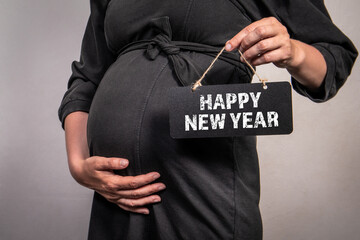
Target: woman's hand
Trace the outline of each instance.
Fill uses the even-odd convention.
[[[89,157],[89,150],[87,144],[86,129],[88,117],[88,113],[78,111],[68,115],[65,120],[65,130],[66,144],[68,159],[68,163],[70,171],[75,180],[84,186],[95,190],[109,201],[116,204],[121,208],[125,210],[137,213],[148,214],[149,212],[145,205],[161,201],[160,197],[153,194],[166,188],[163,183],[151,183],[160,177],[160,173],[152,172],[147,174],[135,176],[127,176],[125,177],[114,174],[113,170],[118,170],[125,169],[129,164],[128,160],[120,158],[108,158],[96,156]]]
[[[113,170],[118,170],[125,169],[129,164],[128,160],[119,158],[109,158],[94,156],[83,160],[77,161],[79,166],[71,171],[73,176],[77,182],[86,187],[94,190],[100,194],[109,201],[117,205],[122,209],[136,213],[149,214],[149,210],[144,205],[156,203],[161,201],[160,196],[153,194],[166,188],[163,183],[151,183],[160,177],[160,174],[156,172],[152,172],[147,174],[135,176],[121,176],[114,174]]]
[[[264,18],[249,25],[227,42],[225,50],[230,51],[237,48],[243,53],[244,58],[254,66],[260,65],[272,62],[279,67],[285,68],[293,64],[295,53],[295,47],[290,37],[286,28],[274,17],[267,18]]]
[[[228,51],[238,49],[242,52],[244,57],[251,65],[256,66],[269,63],[274,63],[277,67],[286,68],[291,75],[298,81],[305,86],[311,91],[315,92],[318,91],[326,75],[327,67],[325,60],[322,54],[314,47],[299,41],[290,38],[287,28],[280,23],[275,17],[268,17],[252,23],[242,30],[226,43],[225,49]]]

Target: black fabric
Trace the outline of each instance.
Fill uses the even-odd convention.
[[[331,22],[322,1],[296,0],[287,1],[231,0],[148,1],[90,0],[91,13],[84,37],[80,61],[73,63],[73,73],[68,84],[68,89],[59,108],[59,117],[62,122],[69,113],[76,111],[89,112],[88,129],[88,142],[91,155],[123,157],[129,159],[131,165],[125,170],[116,173],[123,175],[134,175],[155,171],[161,174],[161,180],[168,188],[160,194],[163,202],[149,206],[151,215],[145,216],[124,211],[95,192],[89,230],[89,239],[249,239],[254,240],[262,238],[262,225],[258,206],[260,191],[258,163],[255,137],[174,140],[170,137],[169,130],[167,91],[170,87],[191,84],[205,70],[225,42],[250,23],[263,17],[275,16],[289,29],[291,36],[317,47],[324,56],[328,65],[328,72],[321,92],[315,95],[293,80],[293,86],[297,91],[315,101],[324,101],[334,96],[349,74],[357,53],[351,42]],[[234,53],[225,53],[206,77],[206,84],[247,83],[251,81],[251,74],[248,68],[237,61],[238,55]]]
[[[158,34],[153,39],[137,41],[129,44],[119,51],[118,55],[120,56],[128,52],[138,49],[146,49],[145,56],[152,60],[153,60],[162,52],[168,56],[177,78],[183,86],[188,86],[194,83],[194,80],[198,79],[202,74],[200,67],[197,64],[193,59],[182,52],[185,51],[195,51],[215,57],[220,50],[221,49],[212,46],[193,42],[173,41],[172,38],[172,30],[168,17],[161,17],[150,20],[150,24]],[[236,52],[234,53],[224,52],[219,58],[225,61],[236,66],[249,77],[252,78],[252,73],[250,68],[239,61],[240,55]]]

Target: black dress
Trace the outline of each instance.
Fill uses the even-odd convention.
[[[334,96],[349,74],[357,53],[351,42],[333,25],[321,1],[294,0],[290,1],[241,1],[209,0],[167,1],[91,0],[91,13],[84,37],[80,62],[73,62],[73,74],[59,110],[59,116],[62,122],[69,113],[76,111],[89,111],[88,128],[88,142],[91,155],[128,158],[130,163],[127,169],[117,173],[123,175],[135,175],[156,171],[161,174],[161,180],[168,188],[160,194],[163,202],[149,206],[150,214],[146,216],[125,211],[95,193],[93,203],[88,239],[127,239],[131,240],[156,239],[262,239],[262,225],[258,206],[260,189],[258,162],[255,137],[174,140],[169,134],[167,90],[171,87],[191,84],[200,76],[226,41],[250,23],[263,17],[274,15],[287,27],[292,37],[314,45],[324,56],[328,66],[328,72],[320,93],[315,96],[308,93],[305,88],[293,79],[293,86],[299,92],[315,101],[324,101]],[[249,83],[252,77],[250,70],[238,61],[237,53],[225,53],[206,77],[206,84]]]

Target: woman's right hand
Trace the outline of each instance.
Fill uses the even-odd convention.
[[[144,214],[149,214],[149,210],[144,206],[146,205],[156,203],[161,201],[160,195],[154,194],[164,189],[167,187],[162,183],[151,183],[160,177],[160,174],[156,172],[151,172],[146,174],[135,176],[121,176],[114,174],[113,170],[118,170],[125,169],[129,164],[128,160],[120,158],[109,158],[94,156],[78,162],[81,163],[75,171],[71,171],[73,176],[77,182],[84,186],[94,190],[100,194],[109,201],[116,204],[121,208],[128,211]]]
[[[115,174],[112,170],[118,170],[125,169],[129,164],[128,160],[120,158],[109,158],[97,156],[89,157],[89,151],[87,143],[86,130],[88,117],[88,113],[78,111],[69,114],[65,120],[65,134],[69,168],[72,175],[77,182],[84,186],[94,190],[111,202],[116,204],[121,208],[128,211],[144,214],[148,214],[149,210],[145,205],[161,201],[160,196],[154,194],[166,188],[163,183],[151,183],[160,177],[160,173],[153,172],[142,175],[134,176],[120,176]]]

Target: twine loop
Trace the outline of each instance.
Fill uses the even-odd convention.
[[[209,71],[210,71],[213,66],[225,49],[225,46],[224,46],[213,60],[209,66],[200,78],[194,83],[192,87],[192,91],[195,91],[198,87],[202,86],[201,82]],[[264,90],[265,89],[267,89],[266,81],[269,81],[266,79],[264,79],[259,76],[254,68],[244,57],[241,51],[239,49],[238,51],[240,54],[240,56],[250,68],[259,80],[261,82],[262,82]]]

